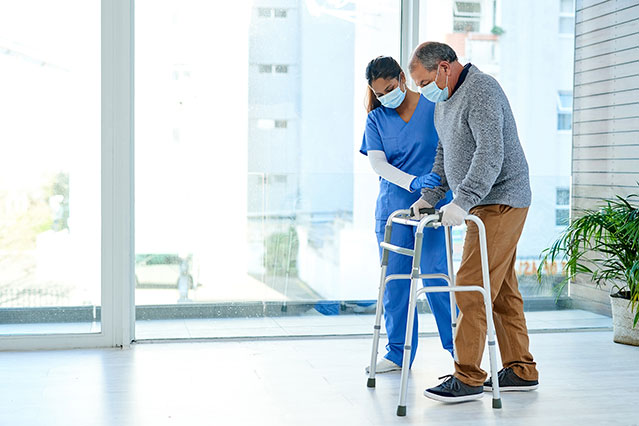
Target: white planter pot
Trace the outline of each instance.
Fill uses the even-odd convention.
[[[622,298],[610,296],[613,320],[613,338],[614,342],[619,343],[639,346],[639,322],[633,329],[634,314],[631,312],[629,300]]]

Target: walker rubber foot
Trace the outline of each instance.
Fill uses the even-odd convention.
[[[368,388],[375,388],[376,383],[375,378],[368,378],[367,385]]]
[[[397,409],[397,416],[406,416],[406,406],[398,406]]]
[[[492,407],[495,409],[500,409],[502,408],[502,404],[501,399],[493,399],[492,402]]]

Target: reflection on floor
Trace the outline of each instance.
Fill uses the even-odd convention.
[[[423,389],[438,383],[437,377],[452,371],[452,359],[441,347],[437,338],[421,338],[417,358],[409,376],[407,418],[395,417],[400,374],[392,373],[378,376],[376,389],[367,388],[364,370],[369,358],[370,338],[322,338],[263,341],[144,344],[133,345],[131,350],[88,350],[21,352],[0,352],[0,377],[7,386],[0,386],[0,424],[13,426],[32,425],[63,426],[232,425],[320,426],[417,424],[462,425],[638,425],[637,406],[639,391],[638,348],[613,343],[611,332],[539,333],[531,336],[531,348],[540,369],[540,389],[534,393],[503,393],[503,410],[493,410],[488,394],[482,400],[449,406],[422,397]]]

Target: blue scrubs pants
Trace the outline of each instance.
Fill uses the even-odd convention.
[[[386,358],[401,366],[403,361],[403,349],[405,340],[410,289],[410,280],[393,280],[387,284],[383,300],[385,321],[388,338]],[[447,267],[444,228],[437,229],[425,228],[421,262],[421,273],[440,273],[447,274]],[[453,355],[453,346],[450,304],[450,297],[448,293],[427,293],[427,298],[430,308],[434,315],[443,347]],[[390,252],[386,275],[397,274],[410,274],[412,267],[412,257]],[[410,248],[414,248],[414,236],[415,228],[394,223],[391,239],[392,244]],[[418,318],[416,310],[413,330],[411,360],[411,367],[414,360],[418,345]],[[377,236],[378,243],[384,240],[384,230],[385,221],[378,221]],[[423,280],[425,286],[441,286],[446,285],[446,281],[439,279]],[[380,259],[382,251],[380,246]]]

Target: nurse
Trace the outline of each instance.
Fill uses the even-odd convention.
[[[394,210],[407,209],[421,196],[421,188],[439,186],[440,176],[430,172],[434,161],[438,140],[433,118],[435,104],[409,89],[406,84],[406,76],[394,58],[381,56],[371,61],[366,68],[366,77],[368,84],[368,116],[360,153],[368,156],[373,169],[380,177],[380,187],[376,208],[376,231],[378,243],[383,241],[385,221]],[[407,321],[410,280],[393,280],[386,286],[383,303],[386,329],[388,336],[387,354],[377,363],[376,372],[383,373],[401,369]],[[447,273],[444,229],[425,228],[421,265],[423,273]],[[453,345],[449,293],[427,293],[429,307],[434,314],[443,348],[453,354]],[[412,258],[390,252],[387,274],[411,274]],[[414,246],[414,227],[393,226],[392,244],[410,247]],[[417,312],[415,312],[411,366],[416,353],[418,342]],[[431,286],[447,285],[444,280],[424,280],[424,285]],[[450,192],[436,207],[447,204],[452,198]]]

